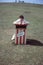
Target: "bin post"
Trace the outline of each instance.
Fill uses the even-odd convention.
[[[15,44],[26,44],[26,25],[16,25],[16,33],[15,40]]]
[[[18,20],[17,20],[12,24],[15,24],[16,29],[15,27],[16,30],[15,37],[15,44],[26,44],[26,29],[29,22],[28,23],[25,19],[24,21],[24,17],[21,15]]]

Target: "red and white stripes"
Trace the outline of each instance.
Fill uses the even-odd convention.
[[[21,29],[16,29],[16,34],[15,43],[18,44],[26,44],[26,29],[23,29],[19,28]]]

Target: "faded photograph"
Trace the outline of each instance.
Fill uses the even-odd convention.
[[[0,65],[43,65],[43,0],[0,0]]]

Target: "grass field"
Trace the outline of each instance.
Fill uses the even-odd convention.
[[[13,4],[8,3],[10,4],[6,3],[7,4],[3,3],[5,4],[1,3],[0,4],[0,65],[43,65],[43,5],[39,5],[27,4],[18,4],[12,3]],[[15,28],[13,24],[12,24],[14,20],[16,20],[17,19],[19,15],[20,15],[23,14],[26,20],[30,22],[30,24],[27,28],[27,41],[28,45],[16,45],[12,44],[11,38],[14,32],[15,32]]]

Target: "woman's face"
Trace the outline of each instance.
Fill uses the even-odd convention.
[[[22,22],[24,19],[20,18]]]

